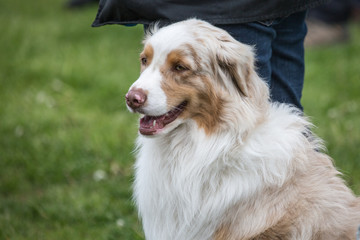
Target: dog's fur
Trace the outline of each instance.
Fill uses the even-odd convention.
[[[310,132],[311,125],[301,112],[289,105],[270,103],[268,86],[259,78],[254,69],[254,58],[252,48],[236,41],[226,32],[200,20],[192,19],[155,30],[144,39],[144,50],[141,55],[141,76],[131,87],[126,97],[130,111],[142,113],[144,117],[140,122],[140,134],[137,141],[138,147],[134,196],[143,224],[146,240],[186,240],[297,239],[343,240],[355,238],[357,227],[360,223],[360,202],[343,182],[329,157],[320,151],[323,147],[321,141]],[[166,113],[178,117],[169,123],[162,123]]]

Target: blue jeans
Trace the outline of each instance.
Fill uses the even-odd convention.
[[[268,84],[270,88],[270,92],[271,100],[279,102],[291,104],[303,110],[303,108],[300,102],[302,93],[304,78],[304,48],[303,44],[305,36],[307,32],[305,21],[306,11],[293,14],[287,17],[264,22],[256,22],[241,24],[219,25],[217,26],[227,31],[237,40],[243,43],[251,45],[255,47],[256,57],[256,68],[258,73]]]

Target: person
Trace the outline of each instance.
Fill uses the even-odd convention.
[[[271,100],[294,105],[303,111],[301,100],[304,78],[304,40],[307,30],[305,20],[307,9],[318,6],[327,0],[274,0],[270,1],[250,0],[227,0],[223,1],[211,0],[188,0],[156,1],[156,5],[153,0],[100,0],[99,9],[92,26],[96,27],[108,24],[120,24],[124,25],[149,24],[157,21],[161,25],[165,25],[194,17],[208,22],[227,31],[238,41],[255,47],[257,73],[269,84]]]

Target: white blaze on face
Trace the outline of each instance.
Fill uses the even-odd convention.
[[[178,27],[166,29],[168,28],[161,29],[148,39],[141,57],[145,57],[147,62],[146,66],[142,66],[143,71],[137,81],[129,88],[139,88],[145,91],[147,95],[147,100],[142,110],[146,115],[155,116],[161,115],[171,110],[171,107],[167,106],[167,95],[161,87],[161,82],[165,80],[161,73],[161,67],[165,65],[168,54],[186,41],[186,37],[179,38],[178,33],[181,32],[186,32],[185,29],[177,29],[180,28],[184,28],[184,26],[180,25]]]
[[[162,77],[159,70],[150,66],[144,70],[138,79],[133,84],[130,89],[135,88],[139,88],[143,90],[147,95],[147,100],[142,110],[146,115],[155,116],[162,115],[168,111],[167,106],[167,99],[166,95],[162,89],[161,86]]]

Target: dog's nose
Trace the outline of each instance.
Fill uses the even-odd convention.
[[[125,95],[127,105],[131,108],[134,109],[140,108],[141,107],[145,104],[147,97],[146,93],[141,89],[134,88],[136,89],[132,89]]]

